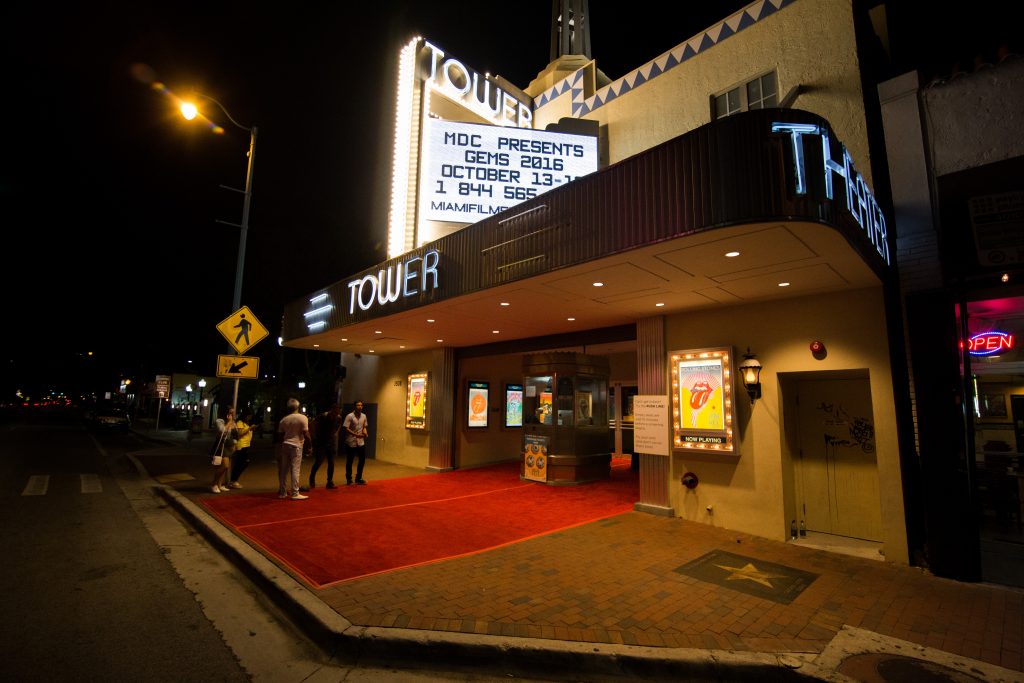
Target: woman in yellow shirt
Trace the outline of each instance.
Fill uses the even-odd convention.
[[[242,414],[242,418],[236,421],[235,426],[238,432],[239,437],[235,447],[235,451],[232,455],[232,466],[231,470],[229,488],[238,489],[243,487],[238,480],[249,464],[249,449],[252,441],[253,421],[253,412],[247,409]]]

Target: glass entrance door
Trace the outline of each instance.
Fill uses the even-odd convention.
[[[613,455],[617,457],[625,457],[630,456],[634,453],[633,426],[634,413],[633,408],[633,401],[638,392],[638,388],[635,382],[614,382],[609,384],[609,409],[610,427],[614,433],[614,440],[615,450]]]

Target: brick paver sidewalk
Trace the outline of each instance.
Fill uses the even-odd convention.
[[[332,586],[316,592],[326,603],[355,624],[662,647],[688,647],[765,652],[820,652],[845,624],[1021,671],[1022,611],[1024,592],[957,582],[931,576],[921,570],[799,547],[684,521],[634,512],[473,556],[378,575]],[[819,574],[807,589],[787,606],[675,573],[675,568],[717,549]]]
[[[924,570],[826,552],[742,534],[682,520],[634,512],[478,554],[353,580],[312,592],[355,625],[553,639],[566,641],[776,653],[820,653],[845,624],[1022,672],[1024,591],[934,578]],[[680,573],[675,570],[715,550],[753,559],[753,564],[773,564],[818,575],[788,604],[743,592],[728,581],[712,583]],[[154,476],[186,467],[197,477],[193,480],[170,483],[182,494],[192,498],[207,495],[206,478],[210,475],[200,443],[192,449],[156,451],[144,460]],[[268,442],[245,478],[247,490],[276,490],[276,469],[270,464]],[[369,461],[381,478],[414,474],[410,468]],[[374,534],[374,529],[354,529],[344,542],[356,543],[360,533]],[[309,463],[304,461],[303,475],[308,477]]]

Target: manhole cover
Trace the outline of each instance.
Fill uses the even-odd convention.
[[[855,655],[845,658],[837,668],[838,672],[863,683],[984,683],[985,678],[980,678],[934,662],[899,655],[872,653]]]

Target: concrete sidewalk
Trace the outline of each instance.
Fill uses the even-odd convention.
[[[309,587],[205,512],[196,499],[210,495],[209,435],[198,437],[189,445],[186,432],[139,432],[155,445],[132,456],[163,497],[293,616],[312,638],[338,656],[368,664],[426,666],[439,662],[512,675],[567,676],[588,681],[620,676],[706,680],[1023,681],[1021,646],[1024,635],[1024,591],[938,579],[922,570],[801,547],[680,520],[633,512],[471,556],[356,579],[318,590]],[[243,489],[219,495],[278,490],[270,438],[253,440],[253,464],[242,477]],[[423,473],[411,468],[368,460],[365,478],[369,481]],[[326,477],[322,470],[312,496],[339,495],[344,490],[323,490]],[[373,529],[355,529],[338,543],[356,543]],[[334,480],[344,482],[343,457]],[[311,460],[303,460],[303,478],[308,478]]]

